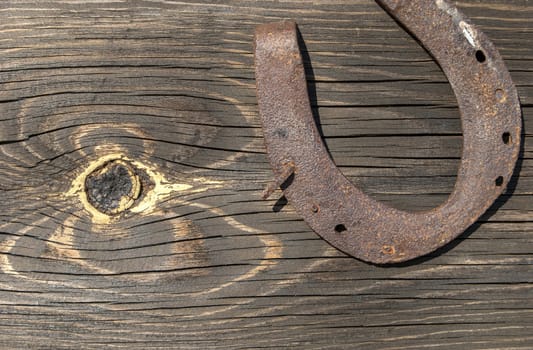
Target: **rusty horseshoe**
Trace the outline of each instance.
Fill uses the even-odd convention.
[[[478,219],[504,190],[511,177],[519,154],[521,131],[521,111],[517,92],[512,82],[510,75],[494,45],[448,0],[376,0],[384,9],[408,30],[433,56],[447,77],[455,93],[460,110],[463,135],[462,158],[453,192],[443,204],[429,211],[410,212],[399,210],[372,199],[351,183],[336,166],[326,150],[314,120],[309,100],[303,63],[298,44],[296,23],[290,21],[260,25],[255,31],[255,66],[258,101],[267,151],[276,181],[265,190],[265,198],[276,188],[281,187],[287,199],[313,230],[335,247],[361,260],[378,264],[397,263],[425,255],[452,241]]]

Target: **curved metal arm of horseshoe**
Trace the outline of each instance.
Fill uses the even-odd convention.
[[[456,96],[460,112],[463,136],[462,155],[454,189],[446,201],[436,208],[427,211],[409,212],[393,208],[371,198],[351,183],[336,166],[328,153],[315,123],[310,105],[301,53],[298,44],[296,23],[288,21],[261,25],[255,31],[255,65],[258,102],[268,156],[276,179],[265,191],[266,198],[279,186],[290,203],[314,231],[336,248],[358,259],[375,264],[399,263],[428,254],[447,244],[461,234],[483,214],[504,191],[511,177],[519,154],[522,122],[518,95],[503,61],[495,47],[481,31],[453,5],[448,0],[375,0],[427,49],[443,70]]]

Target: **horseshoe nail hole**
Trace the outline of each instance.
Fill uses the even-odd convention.
[[[502,135],[502,140],[504,144],[509,144],[511,141],[511,136],[509,132],[504,132]]]
[[[383,246],[382,249],[382,253],[388,255],[394,255],[395,253],[395,247],[393,246]]]
[[[481,63],[485,62],[486,61],[486,57],[484,52],[481,50],[477,50],[475,54],[475,56],[478,62]]]
[[[503,185],[504,178],[502,176],[498,176],[500,177],[497,177],[495,181],[495,185],[499,187]]]
[[[341,233],[347,231],[347,230],[346,226],[342,224],[339,224],[334,227],[336,228],[334,228],[337,233]]]

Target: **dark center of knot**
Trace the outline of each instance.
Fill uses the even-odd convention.
[[[140,196],[141,190],[141,182],[134,168],[126,162],[121,160],[112,160],[102,165],[87,176],[85,180],[85,190],[88,202],[99,211],[109,215],[118,214],[130,208]]]

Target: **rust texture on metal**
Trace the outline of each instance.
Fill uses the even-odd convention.
[[[521,131],[521,112],[517,92],[502,59],[492,43],[454,6],[446,0],[395,0],[380,0],[379,4],[421,42],[437,61],[446,75],[456,95],[461,115],[463,134],[463,148],[461,162],[453,192],[443,204],[431,210],[416,212],[398,210],[372,199],[346,179],[329,156],[316,126],[310,105],[301,53],[298,44],[296,23],[290,21],[261,25],[255,31],[255,64],[258,101],[268,155],[277,180],[266,192],[291,177],[282,187],[286,198],[313,230],[335,247],[359,259],[378,264],[397,263],[425,255],[452,241],[479,218],[503,191],[511,177],[519,154]]]

